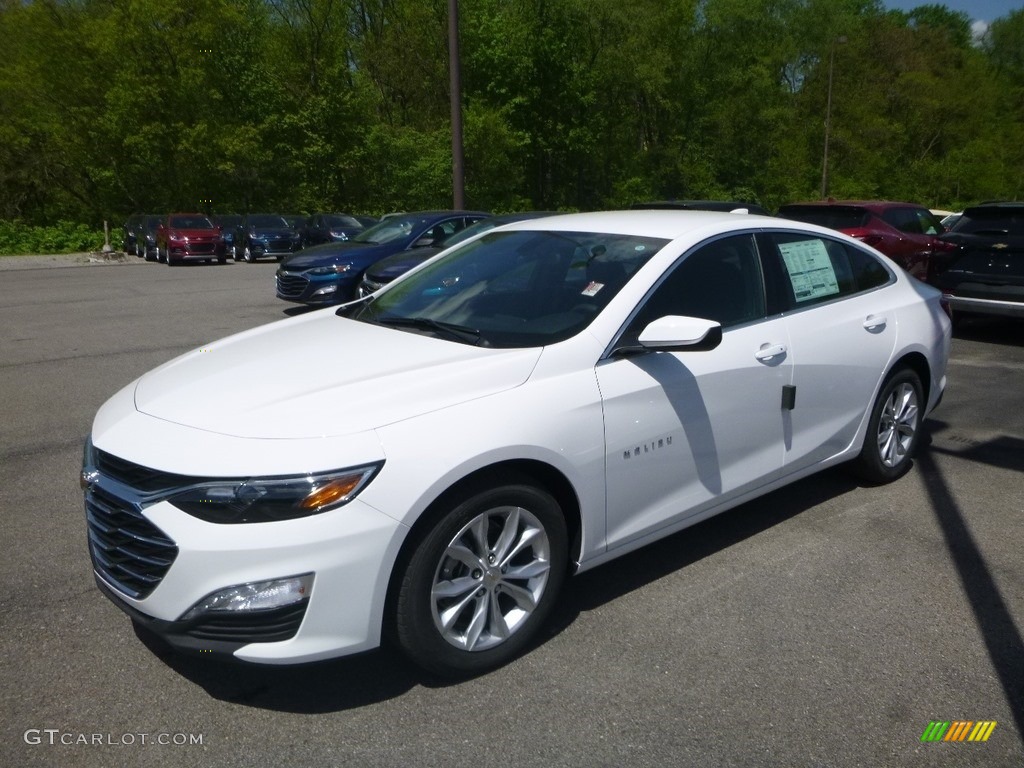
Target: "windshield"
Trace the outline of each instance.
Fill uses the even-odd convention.
[[[333,228],[351,228],[358,229],[362,227],[360,223],[352,217],[343,215],[329,215],[324,217],[328,225]]]
[[[427,219],[420,216],[396,216],[388,218],[369,228],[364,230],[353,238],[353,242],[372,243],[386,243],[410,238],[415,234],[426,228]]]
[[[344,308],[342,312],[360,321],[388,325],[481,346],[508,348],[543,346],[570,338],[588,325],[640,267],[668,241],[647,237],[580,232],[511,231],[490,233],[439,258],[365,302]]]
[[[204,216],[171,216],[169,223],[170,228],[185,229],[211,229],[215,228],[210,219]]]
[[[288,228],[288,224],[283,217],[276,215],[250,215],[247,220],[249,227]]]

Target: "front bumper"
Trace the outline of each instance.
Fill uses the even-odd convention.
[[[254,524],[213,524],[192,517],[165,500],[135,510],[150,538],[164,537],[163,564],[145,589],[135,598],[120,580],[123,571],[145,570],[153,552],[137,543],[139,528],[119,523],[117,517],[97,517],[91,495],[101,492],[107,504],[132,506],[136,499],[116,500],[125,488],[101,475],[85,493],[95,577],[102,591],[133,620],[177,648],[188,652],[229,655],[238,660],[272,664],[295,664],[364,651],[378,645],[388,579],[406,528],[357,499],[333,511],[294,520]],[[181,619],[192,607],[215,592],[237,585],[285,578],[302,573],[313,573],[313,584],[307,599],[271,610],[209,611],[185,622]],[[112,551],[127,557],[112,570],[109,562]],[[117,537],[123,537],[124,546],[114,547]],[[105,547],[98,544],[99,537],[107,540]]]
[[[277,240],[254,240],[249,243],[250,250],[254,257],[272,256],[279,259],[291,254],[301,249],[301,245],[300,241],[292,239],[281,239]]]
[[[225,259],[226,252],[224,242],[220,241],[215,243],[190,243],[182,244],[172,242],[168,244],[167,252],[169,260],[176,262],[216,259]]]
[[[978,297],[970,297],[947,293],[943,297],[953,311],[965,312],[998,316],[1018,318],[1024,318],[1024,292],[1022,292],[1022,301],[1011,301]]]

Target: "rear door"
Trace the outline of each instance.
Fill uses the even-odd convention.
[[[785,472],[796,471],[836,455],[850,446],[895,348],[898,321],[884,288],[896,280],[892,272],[878,257],[855,246],[823,236],[800,233],[773,232],[759,235],[759,244],[775,294],[788,305],[786,320],[793,370],[794,401],[784,415]]]

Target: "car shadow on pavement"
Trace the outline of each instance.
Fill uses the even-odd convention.
[[[143,628],[134,628],[138,637],[156,657],[177,673],[205,689],[212,698],[267,710],[308,714],[339,711],[366,706],[400,696],[415,687],[440,688],[459,684],[422,672],[396,651],[386,647],[356,656],[303,665],[277,667],[237,663],[178,653]],[[544,644],[570,626],[581,613],[601,606],[833,498],[857,488],[859,484],[840,467],[817,474],[624,556],[608,565],[569,580],[551,619],[525,653]]]
[[[178,674],[205,689],[210,696],[219,700],[267,710],[305,714],[317,714],[359,708],[398,697],[421,682],[419,671],[396,652],[389,649],[380,649],[344,658],[300,665],[269,666],[202,658],[177,652],[152,633],[133,624],[136,635],[151,652]]]
[[[841,466],[818,473],[720,514],[585,573],[569,581],[554,621],[550,622],[549,636],[554,636],[572,624],[580,613],[593,610],[773,527],[812,508],[860,487],[860,482]]]
[[[1016,724],[1018,733],[1024,735],[1024,641],[981,549],[972,534],[956,495],[935,460],[934,455],[948,456],[1004,469],[1020,471],[1024,454],[1024,439],[1003,435],[987,441],[972,443],[956,449],[935,446],[919,455],[917,462],[938,523],[993,666]],[[934,430],[939,433],[949,425],[936,421]]]
[[[954,331],[954,337],[959,339],[1011,346],[1024,346],[1024,320],[1000,317],[970,316],[958,322]]]

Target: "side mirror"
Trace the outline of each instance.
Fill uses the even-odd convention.
[[[646,349],[657,351],[706,351],[716,348],[722,341],[722,329],[720,323],[709,319],[670,315],[655,320],[645,327],[638,337],[639,344]]]
[[[412,248],[427,247],[434,245],[434,238],[428,235],[421,237],[414,242]]]

